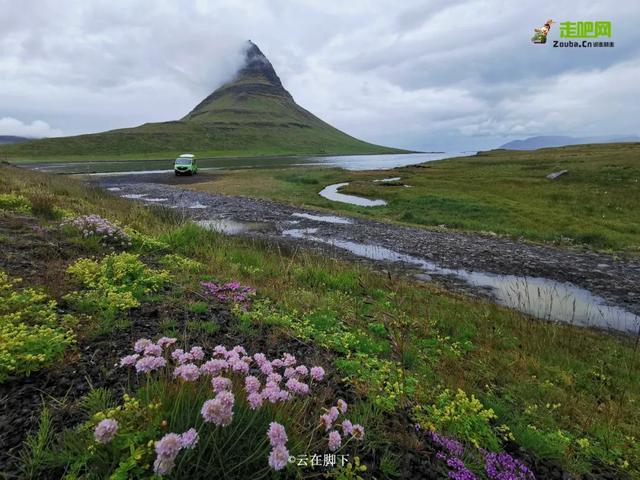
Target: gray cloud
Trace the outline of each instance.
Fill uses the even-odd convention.
[[[178,2],[160,1],[25,1],[0,0],[0,79],[0,117],[10,117],[23,126],[39,120],[50,126],[47,135],[74,134],[178,118],[234,73],[241,61],[243,40],[253,39],[271,60],[284,83],[299,103],[339,128],[371,141],[419,149],[460,150],[492,147],[515,137],[554,133],[581,135],[639,133],[640,61],[640,5],[634,2],[600,2],[583,6],[569,0],[508,2],[504,0],[432,1],[407,0],[295,2],[261,0],[242,2],[230,0]],[[586,50],[555,49],[550,45],[532,45],[529,41],[534,29],[549,17],[555,20],[611,20],[616,47]],[[16,133],[18,126],[0,123],[0,133]],[[550,36],[558,38],[557,23]]]

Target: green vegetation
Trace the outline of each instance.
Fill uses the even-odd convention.
[[[211,182],[189,186],[195,189],[258,197],[371,217],[383,220],[422,226],[442,226],[455,229],[490,232],[540,241],[571,245],[587,245],[596,249],[640,253],[640,144],[603,144],[574,146],[533,151],[491,151],[474,156],[434,162],[382,172],[346,172],[338,169],[292,170],[246,170],[217,174]],[[384,198],[388,206],[369,208],[329,201],[317,195],[318,191],[328,184],[347,181],[353,182],[341,191],[373,198]],[[547,179],[546,174],[567,169],[569,173],[554,180]],[[389,183],[373,182],[377,178],[401,176],[401,181]]]
[[[367,428],[367,446],[362,454],[410,448],[414,441],[397,412],[413,412],[412,422],[439,430],[438,433],[456,436],[463,441],[499,451],[511,439],[542,458],[557,459],[566,469],[577,474],[593,470],[595,464],[611,470],[613,476],[640,475],[640,450],[636,432],[640,429],[640,364],[632,339],[546,323],[484,301],[444,292],[433,287],[381,276],[365,268],[298,251],[285,254],[278,248],[257,242],[227,237],[182,221],[171,210],[153,209],[112,197],[73,180],[0,166],[0,193],[16,193],[29,200],[48,191],[55,206],[82,215],[99,214],[167,246],[166,251],[145,253],[145,267],[140,267],[135,243],[127,254],[111,254],[103,250],[105,260],[83,261],[71,269],[86,272],[91,277],[108,263],[123,258],[127,266],[135,266],[136,278],[161,275],[150,267],[166,259],[165,254],[176,255],[202,265],[202,270],[170,273],[170,284],[175,286],[164,295],[138,299],[143,302],[181,305],[182,312],[204,315],[202,307],[185,297],[185,291],[202,291],[199,281],[215,279],[219,283],[235,281],[258,289],[253,305],[245,311],[236,306],[232,327],[235,334],[249,339],[273,338],[273,346],[289,340],[314,348],[329,362],[335,376],[344,380],[357,400],[349,407],[353,419]],[[453,162],[434,164],[430,169],[404,168],[401,174],[414,188],[383,194],[393,202],[393,195],[419,188],[417,183],[440,169],[449,170]],[[133,443],[119,445],[116,466],[135,456],[140,445],[142,458],[148,459],[148,439],[158,439],[156,433],[145,433]],[[163,419],[175,405],[170,394],[144,397],[144,389],[135,393],[143,409],[162,398]],[[511,153],[491,153],[493,169],[512,165]],[[77,434],[79,449],[67,457],[56,457],[60,463],[83,458],[85,437]],[[290,182],[301,194],[316,184],[307,180]],[[380,175],[348,173],[364,184]],[[566,178],[586,178],[576,164]],[[376,196],[396,188],[371,185]],[[393,472],[395,463],[386,456],[384,469]],[[304,422],[302,414],[292,413],[292,423]],[[356,478],[353,469],[336,478]],[[316,171],[322,183],[331,172]],[[474,163],[486,160],[483,156],[462,161]],[[78,238],[91,248],[99,248],[88,239]],[[184,428],[182,423],[172,420],[170,428]],[[42,451],[36,438],[29,444]],[[94,465],[95,456],[81,465]]]
[[[31,288],[16,289],[16,284],[20,283],[20,279],[11,280],[6,273],[0,270],[0,381],[4,380],[10,375],[26,375],[60,359],[66,348],[74,342],[74,335],[72,331],[74,320],[70,315],[60,315],[57,309],[57,303],[41,291]]]

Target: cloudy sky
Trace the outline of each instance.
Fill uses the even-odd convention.
[[[299,104],[346,132],[373,142],[416,149],[458,151],[494,147],[512,139],[545,134],[589,135],[640,134],[640,1],[603,1],[597,2],[525,0],[516,1],[396,0],[271,0],[133,1],[103,0],[0,0],[0,134],[35,136],[71,135],[179,118],[235,72],[242,58],[241,45],[251,38],[270,59],[283,82]],[[611,20],[615,48],[573,49],[530,44],[530,36],[549,18],[556,21]],[[558,23],[548,38],[559,39]]]

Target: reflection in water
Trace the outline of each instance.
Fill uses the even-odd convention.
[[[350,224],[353,222],[349,219],[332,215],[317,215],[305,213],[293,213],[292,216],[300,218],[308,219],[314,221],[329,223],[338,224]]]
[[[353,195],[339,193],[338,190],[343,187],[349,185],[349,182],[345,182],[327,186],[319,192],[319,195],[330,200],[345,203],[361,206],[368,207],[382,206],[387,204],[385,200],[377,199],[373,200]]]
[[[592,326],[628,332],[636,332],[640,323],[640,317],[622,308],[604,305],[603,299],[582,288],[569,283],[538,277],[495,274],[491,273],[443,268],[432,262],[379,246],[363,244],[344,240],[321,238],[301,229],[292,229],[281,232],[286,236],[325,243],[349,251],[355,255],[373,260],[409,264],[422,270],[425,274],[450,275],[461,279],[475,287],[489,289],[498,303],[539,318],[584,326]]]
[[[264,223],[256,222],[243,222],[230,219],[223,218],[219,219],[203,220],[194,222],[204,228],[226,234],[231,235],[235,235],[251,231],[258,230],[266,225]]]

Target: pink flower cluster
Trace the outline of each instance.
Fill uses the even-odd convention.
[[[257,291],[253,288],[242,285],[236,281],[226,283],[224,284],[220,284],[213,282],[201,282],[206,294],[208,294],[221,303],[229,303],[241,305],[241,308],[246,310],[251,304],[252,298]]]
[[[121,358],[119,364],[123,367],[134,367],[138,373],[147,373],[172,365],[173,377],[183,382],[210,381],[214,396],[203,403],[200,413],[203,421],[221,427],[226,427],[232,423],[236,397],[233,392],[235,383],[244,394],[249,408],[253,410],[259,409],[265,402],[275,404],[308,395],[313,384],[324,380],[325,372],[321,366],[308,367],[297,363],[296,357],[286,352],[280,358],[270,359],[262,352],[250,356],[240,344],[229,349],[222,345],[215,346],[209,359],[202,347],[195,346],[189,350],[174,348],[177,339],[164,337],[155,342],[143,338],[134,343],[134,353]],[[173,469],[175,458],[180,449],[184,447],[185,440],[191,430],[181,435],[169,434],[155,444],[157,456],[153,470],[159,475],[165,475]],[[277,471],[288,465],[289,453],[286,448],[287,436],[283,426],[274,422],[270,426],[268,434],[272,447],[268,464]],[[347,405],[341,400],[329,412],[331,419],[326,430],[329,430],[340,414],[346,413]],[[339,448],[341,439],[336,430],[330,433],[330,447],[337,445],[335,449]],[[349,434],[356,436],[353,432],[357,426],[350,426]],[[198,439],[194,429],[195,440],[188,444],[193,446]]]
[[[347,411],[348,407],[347,403],[343,400],[339,399],[336,405],[331,407],[326,413],[320,416],[321,423],[328,432],[328,446],[330,451],[335,452],[342,446],[342,436],[347,436],[359,440],[364,439],[364,428],[358,424],[353,424],[349,419],[343,419],[340,425],[342,431],[342,435],[336,428],[338,425],[337,421],[340,415],[345,415]]]
[[[181,449],[193,449],[197,443],[199,438],[197,431],[192,428],[181,434],[169,433],[155,443],[156,459],[154,463],[154,471],[157,475],[162,476],[169,474],[175,465],[175,460]]]
[[[121,228],[109,221],[95,214],[76,217],[65,222],[62,224],[70,225],[80,231],[85,238],[94,237],[98,237],[101,243],[115,247],[123,247],[131,246],[131,242],[130,238]]]
[[[284,426],[276,422],[271,422],[267,433],[272,449],[269,456],[268,462],[270,467],[277,471],[282,470],[287,465],[289,458],[289,453],[286,447],[286,443],[288,439]]]

